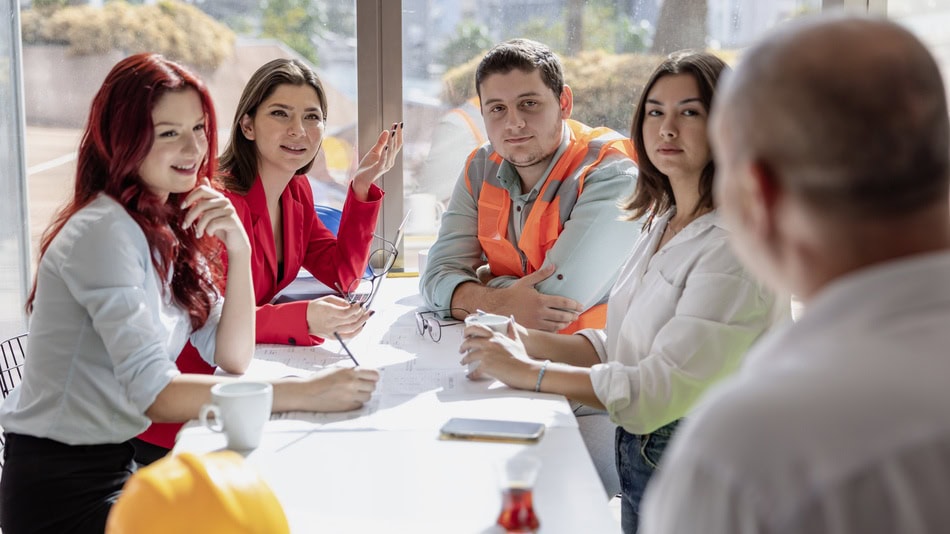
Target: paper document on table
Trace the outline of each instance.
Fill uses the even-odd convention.
[[[302,347],[298,346],[276,345],[257,345],[254,358],[283,363],[291,367],[310,368],[317,366],[321,367],[330,365],[349,358],[342,348],[337,352],[321,346]]]
[[[405,395],[417,394],[433,390],[448,392],[456,391],[465,380],[464,369],[453,370],[439,369],[404,370],[389,368],[383,372],[380,384],[378,388],[382,394]]]
[[[379,342],[401,350],[407,351],[419,358],[427,359],[431,361],[436,358],[457,363],[461,356],[458,352],[462,339],[461,335],[462,331],[461,322],[457,325],[443,327],[441,334],[442,336],[439,342],[432,341],[428,334],[420,336],[415,326],[410,326],[391,327]]]
[[[304,376],[330,366],[348,364],[350,358],[344,353],[339,353],[317,346],[307,347],[279,345],[258,345],[255,351],[255,355],[247,374],[262,378],[277,378],[290,375]]]
[[[320,426],[332,423],[342,423],[359,419],[359,421],[355,426],[360,428],[367,427],[366,417],[371,415],[378,410],[380,403],[380,397],[377,395],[373,395],[369,402],[365,403],[360,409],[343,412],[335,412],[331,413],[321,412],[302,412],[298,411],[275,413],[269,418],[273,421],[278,420],[296,421],[307,424]]]

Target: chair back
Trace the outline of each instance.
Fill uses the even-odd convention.
[[[4,399],[7,397],[14,387],[22,381],[22,368],[25,362],[27,341],[28,333],[24,333],[0,342],[0,393]]]
[[[342,216],[342,210],[328,206],[320,205],[314,205],[315,211],[319,220],[334,236],[338,235],[339,228]],[[368,265],[363,276],[370,279],[373,275],[372,269]]]
[[[7,397],[12,389],[22,381],[22,368],[25,362],[27,339],[28,333],[24,333],[0,342],[0,392],[3,398]],[[5,445],[4,433],[0,427],[0,469],[3,465],[3,449]]]

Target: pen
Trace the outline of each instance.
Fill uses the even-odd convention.
[[[358,362],[341,337],[335,330],[333,334],[339,342],[344,350],[351,359],[356,366],[360,366]]]

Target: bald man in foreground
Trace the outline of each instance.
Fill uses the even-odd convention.
[[[717,166],[717,196],[739,257],[772,287],[799,295],[806,302],[804,315],[796,324],[767,336],[749,354],[740,375],[710,393],[674,439],[645,498],[641,533],[770,533],[950,533],[950,208],[948,204],[950,137],[945,93],[936,64],[922,44],[907,31],[887,21],[828,16],[788,25],[751,50],[721,90],[710,121]]]

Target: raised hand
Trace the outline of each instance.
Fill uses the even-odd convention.
[[[363,308],[359,303],[350,304],[344,299],[334,295],[330,295],[309,301],[307,309],[307,315],[308,329],[310,334],[325,338],[332,338],[333,332],[337,332],[345,339],[351,338],[359,332],[374,312]]]
[[[394,123],[391,129],[381,132],[374,147],[364,155],[354,176],[352,185],[358,200],[365,201],[367,197],[370,185],[391,169],[399,152],[403,145],[403,123]]]

